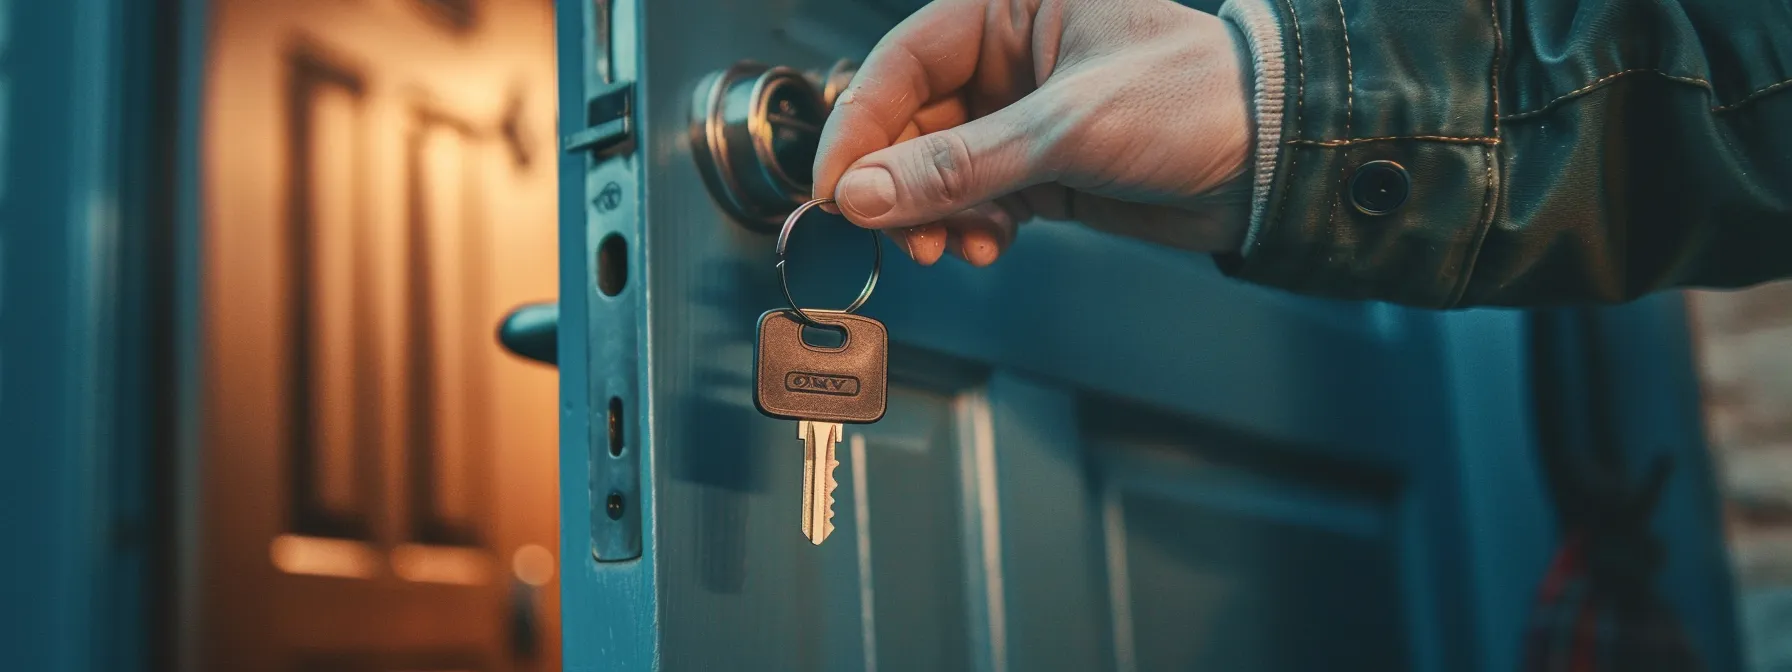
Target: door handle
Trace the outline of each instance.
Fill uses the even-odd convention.
[[[512,353],[518,356],[550,365],[557,365],[557,339],[559,308],[556,301],[521,305],[515,308],[506,316],[499,326],[497,334],[501,344]]]

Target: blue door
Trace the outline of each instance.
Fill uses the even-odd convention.
[[[864,313],[886,322],[891,340],[889,409],[881,423],[846,428],[833,537],[817,548],[799,534],[800,446],[794,424],[757,414],[751,391],[756,316],[782,304],[766,223],[801,200],[804,166],[775,151],[729,153],[729,109],[752,115],[751,97],[765,95],[779,65],[826,96],[839,59],[861,57],[917,0],[561,0],[559,10],[562,163],[559,335],[564,640],[568,670],[1517,670],[1526,619],[1556,535],[1537,469],[1521,312],[1435,312],[1307,299],[1223,279],[1208,259],[1059,223],[1030,223],[1001,262],[982,270],[951,261],[921,269],[886,247],[884,276]],[[861,232],[819,216],[804,223],[792,245],[796,296],[810,307],[844,306],[871,260]],[[1721,635],[1697,634],[1717,670],[1732,660]],[[1698,513],[1701,490],[1682,488],[1667,495]],[[1724,607],[1724,595],[1691,598]]]

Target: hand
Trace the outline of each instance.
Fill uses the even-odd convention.
[[[1096,228],[1203,252],[1239,249],[1249,219],[1252,131],[1248,105],[1248,60],[1230,26],[1214,16],[1163,0],[937,0],[902,22],[877,44],[840,97],[824,129],[814,167],[816,196],[833,195],[846,218],[860,226],[885,230],[921,264],[933,264],[947,248],[976,266],[991,264],[1012,240],[1018,223],[1034,217],[1079,221]]]

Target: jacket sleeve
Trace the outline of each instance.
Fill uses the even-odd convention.
[[[1253,62],[1258,141],[1252,222],[1242,251],[1215,257],[1228,276],[1311,295],[1442,308],[1624,302],[1657,290],[1688,287],[1736,288],[1792,275],[1792,30],[1792,5],[1778,0],[1228,0],[1219,12],[1243,34]]]

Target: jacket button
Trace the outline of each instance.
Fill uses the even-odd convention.
[[[1410,194],[1410,181],[1408,172],[1398,163],[1385,160],[1379,160],[1366,163],[1358,167],[1350,181],[1350,192],[1354,207],[1365,214],[1376,216],[1389,214],[1404,204]]]

